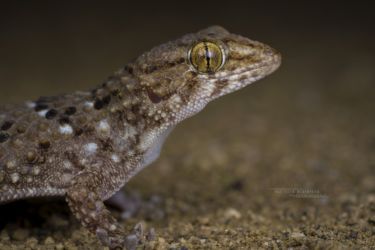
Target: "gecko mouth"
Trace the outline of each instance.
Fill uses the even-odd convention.
[[[237,75],[241,78],[245,75],[249,75],[255,77],[261,77],[257,79],[259,79],[268,75],[272,73],[280,67],[281,63],[281,54],[275,50],[270,48],[271,51],[272,49],[272,52],[268,52],[270,55],[268,59],[266,60],[250,66],[251,67],[246,67],[242,69],[241,68],[239,72],[235,72],[231,75]]]
[[[217,86],[216,90],[211,93],[211,98],[217,98],[224,95],[235,91],[240,89],[269,75],[275,71],[280,67],[281,63],[281,57],[279,53],[275,53],[271,59],[267,61],[252,65],[250,67],[246,67],[233,72],[232,74],[227,75],[220,80],[216,80],[215,85]]]

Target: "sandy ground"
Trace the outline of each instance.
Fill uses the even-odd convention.
[[[170,136],[159,160],[132,180],[125,188],[126,192],[137,193],[144,201],[141,211],[133,218],[122,222],[129,229],[141,220],[147,229],[155,229],[155,238],[141,246],[140,249],[287,249],[375,249],[375,97],[374,50],[368,51],[369,45],[358,46],[355,50],[349,41],[339,46],[327,34],[328,40],[306,41],[295,46],[284,41],[278,47],[284,55],[284,64],[280,70],[269,78],[211,104],[199,115],[181,124]],[[0,207],[0,249],[103,249],[96,238],[80,226],[62,200],[38,200],[12,203]],[[2,101],[27,98],[29,93],[20,94],[17,90],[18,86],[8,86],[8,93],[16,93],[11,97],[2,92]],[[47,81],[40,89],[45,89],[49,86]],[[119,211],[112,210],[119,217]],[[321,57],[328,54],[328,58]]]

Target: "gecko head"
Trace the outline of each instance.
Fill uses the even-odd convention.
[[[195,33],[186,35],[176,40],[163,44],[140,56],[133,64],[134,72],[142,87],[144,95],[149,99],[150,105],[160,113],[164,110],[168,121],[176,123],[197,113],[212,100],[242,88],[270,74],[280,66],[281,56],[277,51],[265,44],[231,33],[219,26],[213,26]]]

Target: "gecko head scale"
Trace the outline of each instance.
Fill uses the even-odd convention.
[[[281,56],[277,51],[265,44],[231,33],[219,26],[213,26],[195,33],[188,34],[176,40],[158,46],[140,56],[132,65],[135,75],[138,79],[145,95],[153,109],[163,110],[165,114],[170,114],[167,120],[174,124],[200,111],[209,101],[242,88],[268,75],[277,69],[281,63]]]

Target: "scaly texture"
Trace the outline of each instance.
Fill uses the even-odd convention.
[[[188,34],[177,40],[163,44],[142,55],[109,78],[99,87],[90,91],[52,97],[41,97],[37,101],[15,106],[0,107],[0,203],[31,197],[50,196],[65,196],[72,211],[80,222],[100,239],[103,244],[112,248],[121,247],[133,248],[141,238],[139,227],[135,233],[127,236],[125,232],[104,206],[103,201],[111,197],[134,175],[157,158],[165,138],[176,124],[200,111],[212,100],[241,88],[271,73],[279,67],[281,58],[278,52],[266,45],[228,32],[221,27],[213,26],[194,34]]]

